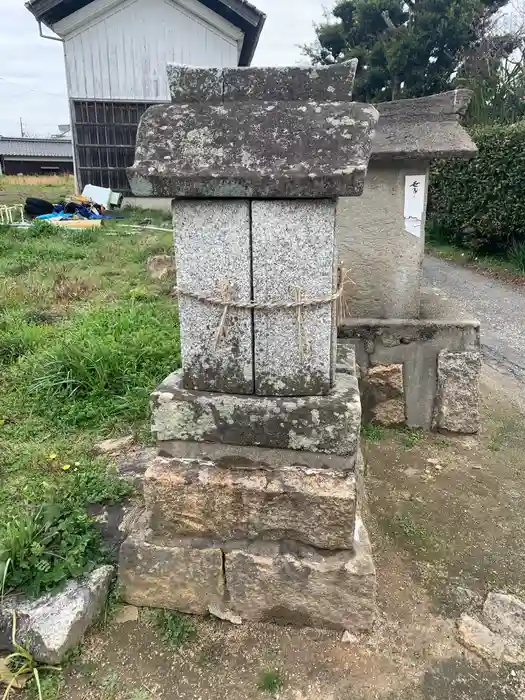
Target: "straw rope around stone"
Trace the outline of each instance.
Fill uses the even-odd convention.
[[[337,291],[333,294],[311,299],[298,299],[289,302],[283,301],[256,302],[254,301],[236,301],[233,297],[233,285],[228,282],[221,283],[221,296],[213,296],[192,292],[178,286],[173,289],[173,296],[184,296],[205,303],[213,305],[242,309],[268,310],[277,309],[291,309],[299,307],[308,307],[325,305],[337,301],[342,295],[347,284],[354,284],[351,280],[347,279],[339,284]]]
[[[223,307],[223,311],[216,335],[215,348],[219,345],[221,339],[226,337],[226,328],[229,311],[233,309],[254,310],[297,310],[297,320],[299,347],[301,358],[304,352],[303,333],[303,309],[331,304],[336,304],[336,319],[339,326],[346,317],[348,312],[348,301],[344,297],[344,293],[348,284],[355,284],[349,277],[347,271],[341,266],[338,271],[338,289],[332,294],[311,299],[304,298],[300,288],[295,289],[294,300],[288,302],[284,301],[268,301],[264,302],[248,301],[235,301],[235,289],[233,284],[228,281],[221,282],[219,292],[220,296],[213,296],[192,292],[179,286],[175,287],[173,291],[174,296],[191,298],[202,303]]]

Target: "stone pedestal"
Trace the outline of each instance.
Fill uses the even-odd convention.
[[[120,582],[124,599],[132,604],[173,609],[202,615],[211,607],[232,612],[247,620],[270,620],[307,626],[320,626],[338,629],[369,630],[375,618],[376,575],[367,534],[359,514],[359,504],[362,500],[363,462],[360,456],[351,472],[310,468],[306,465],[284,466],[266,462],[274,451],[262,451],[250,467],[224,458],[214,461],[204,458],[158,458],[147,471],[144,485],[147,515],[121,549]]]
[[[311,625],[338,629],[369,630],[375,620],[376,576],[369,541],[359,513],[364,503],[364,464],[359,446],[361,412],[353,351],[347,348],[340,366],[338,407],[330,397],[275,399],[185,391],[180,373],[167,380],[154,395],[154,418],[160,455],[147,470],[144,481],[146,516],[123,546],[120,559],[120,582],[124,599],[129,603],[204,615],[209,609],[233,612],[246,620],[268,620],[307,626]],[[304,434],[293,450],[288,448],[290,426]],[[257,435],[276,448],[252,446]],[[352,407],[352,422],[344,418],[345,404]]]
[[[135,165],[129,171],[135,195],[173,196],[183,368],[166,379],[152,397],[153,427],[161,456],[150,465],[144,483],[147,516],[136,532],[122,546],[119,576],[124,598],[131,603],[200,614],[218,610],[236,614],[247,620],[269,620],[342,629],[368,630],[375,616],[375,570],[366,533],[359,516],[364,497],[364,467],[360,452],[361,405],[354,361],[349,352],[336,372],[337,304],[341,294],[336,261],[335,220],[338,197],[361,195],[378,114],[374,107],[349,102],[356,62],[325,68],[210,70],[170,66],[173,105],[150,108],[140,124]]]
[[[353,551],[340,551],[336,553],[322,553],[305,548],[288,548],[276,545],[250,545],[238,548],[225,555],[225,580],[232,580],[229,589],[229,606],[242,617],[249,620],[270,620],[303,626],[309,626],[358,631],[370,631],[375,618],[376,575],[367,535],[363,528],[357,527]]]
[[[275,542],[290,540],[321,549],[353,549],[357,500],[357,477],[355,471],[347,473],[298,466],[264,466],[249,468],[219,466],[216,461],[201,459],[172,459],[158,458],[146,473],[144,487],[146,507],[150,517],[149,525],[153,538],[168,540],[174,537],[208,537],[222,542],[258,539]]]
[[[286,543],[237,541],[226,545],[205,539],[181,538],[169,542],[156,542],[145,523],[125,541],[120,553],[119,578],[123,599],[134,605],[169,609],[194,614],[204,614],[217,609],[238,614],[242,620],[263,621],[355,631],[370,631],[376,616],[376,572],[366,531],[359,521],[352,550],[331,552]]]

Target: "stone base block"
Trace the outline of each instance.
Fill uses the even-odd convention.
[[[292,625],[364,631],[372,628],[376,614],[376,574],[367,535],[363,526],[359,523],[355,552],[340,552],[336,554],[327,554],[308,548],[288,549],[285,542],[280,545],[255,543],[226,553],[225,562],[225,571],[229,595],[229,606],[245,620],[269,620]]]
[[[119,579],[124,601],[139,606],[161,608],[196,614],[207,614],[210,610],[227,610],[245,620],[273,621],[284,624],[356,631],[366,631],[372,627],[376,614],[376,574],[367,533],[358,516],[353,550],[331,553],[289,541],[279,543],[238,541],[222,543],[203,538],[176,538],[162,542],[154,538],[143,522],[135,533],[121,547]]]
[[[438,358],[438,387],[436,401],[436,422],[437,428],[463,434],[473,434],[480,431],[480,380],[482,361],[480,352],[457,352],[441,351]]]
[[[160,442],[178,440],[200,442],[211,442],[243,446],[255,445],[270,448],[300,450],[346,456],[355,456],[358,450],[361,421],[361,405],[357,378],[348,374],[337,374],[335,387],[329,395],[308,397],[265,397],[221,394],[184,390],[181,371],[169,376],[153,395],[153,431]]]
[[[175,546],[164,546],[147,541],[148,535],[144,521],[139,527],[121,546],[119,566],[119,581],[123,600],[129,604],[145,607],[163,608],[194,614],[207,614],[209,605],[221,605],[224,596],[223,555],[221,549],[203,543],[201,547],[187,546],[181,541]]]
[[[145,474],[144,489],[147,510],[150,515],[150,527],[153,536],[163,538],[186,536],[215,538],[222,541],[259,539],[271,541],[292,540],[323,549],[352,550],[356,518],[357,484],[356,474],[300,467],[228,468],[220,467],[216,462],[202,459],[166,459],[158,457]]]

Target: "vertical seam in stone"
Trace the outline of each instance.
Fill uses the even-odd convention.
[[[253,200],[249,200],[249,237],[250,259],[250,296],[252,301],[255,301],[254,281],[253,227],[253,214],[252,210],[253,204]],[[251,309],[252,345],[252,375],[253,385],[252,394],[255,395],[257,391],[255,371],[256,373],[256,348],[255,335],[256,331],[255,324],[255,309]]]
[[[223,68],[221,71],[221,103],[224,104],[225,100],[225,72]]]
[[[221,549],[222,564],[221,571],[224,589],[224,603],[227,604],[230,602],[230,593],[228,588],[228,584],[226,574],[226,556],[225,551]]]
[[[330,380],[332,387],[335,385],[335,378],[337,366],[338,327],[338,310],[337,305],[337,301],[332,304],[332,329],[330,355],[333,367]],[[333,275],[332,292],[335,291],[339,282],[339,270],[338,249],[336,237],[337,235],[337,220],[338,198],[334,199],[335,205],[334,217],[333,250]],[[343,272],[341,268],[341,273]]]

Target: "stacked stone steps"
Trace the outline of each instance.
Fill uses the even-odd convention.
[[[180,375],[173,375],[153,394],[153,425],[159,439],[159,454],[147,471],[144,482],[146,515],[135,533],[123,544],[119,574],[124,596],[129,603],[202,614],[219,608],[247,620],[265,620],[342,629],[365,630],[372,626],[375,614],[376,576],[368,536],[359,515],[364,501],[364,465],[359,444],[361,409],[353,352],[346,349],[339,359],[337,386],[329,396],[277,399],[184,391]],[[319,408],[324,402],[330,405],[331,423],[319,421]],[[251,446],[255,434],[266,446]],[[253,409],[245,407],[246,402],[254,402]],[[223,442],[211,442],[219,436]]]
[[[301,465],[268,467],[263,450],[261,463],[250,468],[235,466],[235,456],[228,467],[224,458],[218,463],[207,459],[157,458],[147,471],[144,484],[146,515],[137,531],[127,540],[121,550],[120,581],[125,599],[131,604],[165,608],[196,614],[205,614],[211,609],[229,610],[247,620],[265,620],[342,629],[367,630],[374,623],[376,576],[368,538],[359,514],[364,465],[361,458],[357,459],[355,471],[343,472]]]

